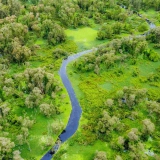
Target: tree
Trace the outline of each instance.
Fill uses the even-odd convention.
[[[136,95],[135,94],[131,94],[127,97],[129,98],[126,98],[126,104],[130,107],[128,108],[132,108],[133,105],[135,105],[135,101]]]
[[[131,4],[133,5],[133,9],[134,9],[138,11],[140,10],[142,4],[142,0],[130,0]]]
[[[20,134],[16,136],[16,139],[19,145],[23,145],[24,143],[24,138],[22,134]]]
[[[160,56],[156,51],[151,49],[152,50],[146,50],[145,52],[145,56],[151,61],[155,62],[159,61],[160,57]]]
[[[128,16],[127,17],[127,13],[123,12],[118,15],[118,19],[123,22],[125,22]]]
[[[38,88],[40,90],[39,93],[43,94],[41,95],[46,94],[51,95],[54,90],[55,92],[56,87],[58,84],[57,85],[57,80],[55,79],[54,74],[52,74],[48,72],[46,72],[44,68],[39,68],[29,69],[29,68],[24,71],[23,75],[25,79],[26,85],[27,83],[26,88],[27,92],[29,92],[33,90],[33,88]]]
[[[113,116],[111,117],[107,111],[103,111],[102,118],[99,119],[98,122],[96,130],[97,128],[97,134],[99,133],[103,135],[105,133],[107,135],[108,135],[114,130],[118,130],[118,127],[122,125],[121,124],[119,120],[120,119],[115,116]]]
[[[21,152],[18,150],[15,150],[13,153],[13,160],[25,160],[20,156]]]
[[[13,50],[12,44],[13,45],[17,42],[20,46],[20,44],[24,46],[24,45],[27,40],[28,30],[27,26],[20,24],[22,23],[17,23],[13,22],[13,23],[6,24],[1,27],[3,28],[0,28],[0,42],[1,40],[0,47],[0,54],[5,55],[11,55],[11,54]],[[25,50],[26,48],[25,46],[25,48],[23,47]],[[11,57],[13,58],[12,55]]]
[[[128,137],[130,141],[138,141],[139,139],[138,134],[139,136],[139,132],[137,128],[132,128],[130,132],[128,133]]]
[[[29,117],[24,117],[24,119],[21,115],[19,118],[18,116],[18,120],[22,127],[24,127],[31,128],[34,123],[34,121],[32,119],[31,121]]]
[[[108,69],[113,66],[114,66],[116,60],[118,60],[118,56],[116,55],[115,54],[115,53],[111,51],[112,52],[109,52],[103,55],[102,58],[103,61],[107,69]]]
[[[114,102],[112,99],[107,99],[107,101],[105,103],[106,106],[111,107],[113,106]]]
[[[8,159],[9,157],[9,152],[10,154],[15,146],[14,142],[11,141],[10,138],[2,137],[0,137],[0,149],[1,147],[0,154],[0,159]]]
[[[106,152],[102,151],[97,151],[95,156],[94,159],[95,160],[107,160]]]
[[[121,156],[120,155],[116,155],[116,156],[115,160],[123,160]]]
[[[123,27],[122,23],[118,22],[115,22],[113,25],[113,33],[116,34],[120,34],[123,28]]]
[[[49,127],[51,129],[51,133],[56,133],[57,134],[64,128],[64,124],[61,122],[56,122],[52,123]]]
[[[154,43],[160,43],[160,27],[155,27],[157,28],[154,28],[150,30],[150,34],[148,36],[147,34],[147,39]]]
[[[64,30],[60,25],[56,24],[52,27],[54,28],[48,33],[48,37],[47,40],[48,38],[48,43],[52,45],[55,45],[59,43],[65,42],[66,38],[66,36]]]
[[[59,17],[66,26],[70,26],[75,25],[76,27],[75,22],[76,19],[78,21],[79,20],[77,16],[77,12],[79,12],[79,8],[78,5],[75,4],[70,2],[66,2],[68,3],[63,3],[60,9],[59,13]],[[77,24],[80,22],[76,22]]]
[[[142,130],[144,134],[150,135],[151,134],[155,131],[155,127],[154,123],[152,123],[150,119],[145,119],[142,121],[143,125],[143,130]]]
[[[55,107],[51,104],[44,103],[39,106],[40,108],[40,112],[47,116],[48,117],[49,117],[54,114],[56,113],[56,111]]]
[[[77,4],[78,4],[80,8],[87,11],[91,5],[92,4],[92,0],[77,0]]]
[[[146,22],[141,24],[140,24],[138,28],[138,31],[141,32],[147,31],[149,28],[147,23]]]
[[[21,5],[19,1],[17,0],[5,0],[7,1],[1,0],[0,3],[0,18],[2,19],[8,16],[14,15],[18,15],[20,12]]]
[[[147,101],[146,104],[147,102],[147,107],[149,110],[150,114],[154,112],[155,113],[158,115],[160,115],[160,103],[159,103],[155,101]]]
[[[103,24],[99,31],[98,31],[97,35],[97,39],[102,40],[107,39],[111,39],[113,34],[113,30],[111,26],[107,24]]]
[[[61,58],[63,56],[67,57],[68,55],[68,54],[65,50],[58,48],[56,48],[53,52],[53,56],[57,59]]]
[[[57,44],[65,41],[66,40],[66,36],[63,28],[59,25],[55,23],[50,20],[46,19],[47,20],[43,21],[42,26],[43,33],[43,37],[48,40],[48,43],[52,45],[56,45]]]
[[[9,11],[7,6],[0,2],[0,18],[2,19],[8,16],[9,15]]]
[[[135,144],[130,144],[129,147],[130,151],[129,155],[130,159],[138,160],[143,159],[144,160],[148,160],[148,157],[145,153],[145,147],[143,143],[139,142]]]
[[[28,12],[30,13],[26,13],[23,17],[22,20],[23,24],[27,25],[30,31],[32,28],[32,26],[36,20],[36,18],[33,13],[34,12]]]
[[[27,142],[27,138],[29,135],[29,131],[27,127],[21,127],[22,134],[23,136],[24,142]]]
[[[20,43],[20,42],[18,38],[14,38],[13,42],[12,43],[12,48],[11,57],[12,61],[14,61],[20,63],[25,62],[27,59],[28,61],[28,59],[32,54],[31,50],[27,47],[26,46],[22,46]]]
[[[43,96],[40,89],[36,87],[34,88],[33,89],[33,90],[30,95],[27,96],[25,100],[25,105],[29,108],[33,108],[37,107],[40,103],[42,98],[43,98]]]
[[[0,105],[0,116],[2,116],[4,118],[7,116],[10,110],[9,105],[7,103],[3,103],[1,104]]]
[[[100,73],[100,69],[98,65],[96,65],[94,71],[97,75],[98,74]],[[92,66],[91,67],[92,69]]]
[[[117,139],[112,141],[111,143],[111,147],[116,150],[119,151],[123,151],[124,149],[125,140],[124,137],[120,136],[117,138]]]

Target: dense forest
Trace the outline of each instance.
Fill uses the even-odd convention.
[[[160,0],[52,0],[0,0],[0,159],[5,160],[39,160],[54,144],[60,134],[65,128],[69,119],[72,107],[68,94],[62,82],[58,73],[62,62],[71,55],[92,48],[98,48],[87,55],[81,57],[69,64],[67,71],[77,98],[82,108],[82,115],[79,128],[73,137],[72,137],[62,145],[57,154],[54,155],[53,159],[62,160],[66,159],[70,160],[74,159],[79,160],[114,160],[130,159],[137,160],[160,160],[160,129],[159,125],[160,107],[160,14]],[[157,27],[150,27],[153,23]]]

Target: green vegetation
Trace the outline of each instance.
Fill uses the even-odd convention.
[[[69,39],[74,41],[78,46],[78,50],[81,51],[87,49],[91,49],[89,48],[95,47],[100,44],[104,42],[105,42],[107,41],[103,41],[103,42],[96,39],[97,35],[97,30],[95,29],[93,29],[89,27],[84,27],[86,28],[71,29],[67,29],[66,32],[67,36]]]
[[[69,160],[75,157],[85,160],[98,158],[103,159],[158,159],[160,152],[157,146],[159,146],[159,138],[158,134],[160,130],[158,123],[159,123],[159,94],[160,96],[159,85],[160,76],[159,72],[160,62],[159,50],[148,47],[148,42],[143,38],[132,38],[132,39],[128,38],[114,40],[109,43],[98,48],[98,51],[89,54],[80,58],[68,66],[68,72],[69,76],[81,105],[83,112],[79,129],[75,135],[69,140],[68,140],[53,159],[64,159]],[[152,32],[148,39],[152,38]]]
[[[55,143],[59,135],[64,129],[68,121],[71,110],[70,100],[66,90],[63,85],[58,74],[62,61],[72,54],[99,46],[98,50],[79,59],[68,66],[68,74],[72,83],[78,99],[82,107],[83,112],[79,128],[76,134],[64,144],[62,146],[59,152],[55,155],[54,159],[87,159],[101,160],[110,159],[159,159],[160,151],[159,152],[160,141],[159,136],[160,130],[159,125],[159,104],[160,58],[159,54],[160,50],[160,27],[152,29],[146,38],[133,36],[145,33],[149,28],[145,19],[148,18],[159,26],[160,18],[159,10],[160,8],[160,1],[146,0],[141,1],[137,0],[132,1],[124,0],[45,0],[0,0],[0,159],[5,160],[11,159],[16,160],[39,160]],[[143,17],[139,17],[137,13],[141,13]],[[127,9],[121,8],[124,4]],[[149,156],[152,152],[155,156]]]

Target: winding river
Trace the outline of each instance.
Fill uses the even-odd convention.
[[[63,60],[61,67],[59,71],[59,74],[65,87],[66,88],[69,95],[72,107],[72,112],[71,112],[69,120],[67,125],[65,129],[59,136],[54,146],[45,154],[41,160],[51,160],[53,156],[58,150],[61,144],[62,143],[64,142],[73,135],[76,131],[78,127],[80,118],[81,116],[82,110],[79,103],[77,99],[74,91],[70,81],[67,75],[66,68],[69,63],[74,60],[75,60],[80,57],[84,55],[92,52],[93,51],[97,50],[96,48],[94,49],[88,50],[81,52],[78,53],[74,55],[69,56],[67,59]],[[156,27],[155,24],[151,23],[147,18],[146,20],[149,25],[150,29],[152,29]],[[145,33],[141,35],[138,36],[145,36],[149,34],[149,31]],[[142,15],[138,14],[136,14],[140,17],[142,17]]]
[[[66,70],[67,65],[72,61],[82,56],[83,55],[90,53],[97,49],[90,49],[92,50],[88,50],[81,52],[80,52],[74,55],[69,56],[67,59],[63,60],[61,67],[59,71],[59,74],[65,87],[66,88],[69,95],[72,107],[72,111],[67,125],[64,131],[59,135],[58,139],[53,147],[50,151],[46,153],[42,159],[43,160],[50,160],[55,153],[56,153],[60,146],[60,144],[64,142],[73,135],[76,131],[78,127],[80,118],[81,116],[82,111],[79,103],[76,97],[75,93],[67,75]]]

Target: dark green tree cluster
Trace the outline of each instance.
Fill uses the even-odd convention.
[[[154,8],[155,10],[159,10],[160,8],[160,0],[129,0],[131,1],[125,0],[118,0],[118,3],[121,4],[125,5],[127,7],[132,9],[136,11],[140,11],[138,10],[142,9],[146,10],[150,8]]]
[[[19,1],[17,0],[1,0],[0,3],[0,19],[2,19],[9,16],[15,15],[19,15],[21,9],[21,5]]]
[[[108,69],[115,66],[115,64],[120,63],[122,63],[127,60],[136,58],[140,55],[143,55],[143,57],[148,59],[152,61],[156,61],[158,57],[157,58],[158,54],[155,51],[151,50],[148,49],[148,44],[144,37],[128,37],[130,38],[116,39],[105,45],[100,46],[97,51],[93,52],[92,54],[86,55],[84,57],[77,61],[75,61],[73,65],[79,70],[84,72],[87,71],[93,71],[97,74],[99,74],[100,70],[104,69],[104,65],[106,69]]]
[[[156,28],[150,30],[150,34],[148,36],[147,34],[147,39],[153,43],[154,43],[154,47],[156,48],[160,48],[160,27],[156,27]]]
[[[13,22],[15,21],[14,18],[11,18],[11,19],[7,21],[11,21],[7,24],[7,23],[3,25],[2,26],[0,29],[0,42],[1,40],[0,49],[0,54],[8,56],[11,61],[20,63],[25,61],[30,57],[32,53],[30,49],[25,45],[27,41],[28,37],[28,27],[25,25],[23,25],[20,23]]]
[[[113,38],[114,35],[119,34],[120,34],[122,30],[124,27],[124,25],[123,24],[119,22],[115,22],[115,23],[111,25],[107,24],[103,24],[99,31],[98,31],[97,35],[97,39],[102,40],[106,39],[110,39]]]
[[[50,1],[46,0],[38,1],[36,0],[28,1],[5,1],[1,1],[2,11],[1,10],[0,33],[0,39],[2,43],[0,45],[0,54],[8,54],[11,61],[15,62],[20,63],[27,61],[32,54],[33,49],[33,45],[37,38],[42,38],[48,41],[48,45],[56,45],[62,43],[66,41],[66,36],[63,27],[74,27],[90,25],[90,18],[94,19],[96,23],[103,23],[109,20],[118,20],[112,25],[103,25],[98,34],[97,38],[100,39],[112,38],[112,36],[119,34],[127,28],[127,24],[121,24],[127,21],[128,13],[122,9],[117,5],[115,1],[109,1],[101,0],[103,1],[93,0],[87,0],[83,1],[79,0],[75,1],[65,0],[57,1],[52,0]],[[142,30],[143,26],[138,30]]]
[[[57,44],[65,41],[66,40],[66,36],[63,29],[60,25],[54,23],[50,20],[46,20],[44,21],[43,21],[42,25],[43,33],[43,37],[48,40],[48,43],[52,45],[56,45]]]

